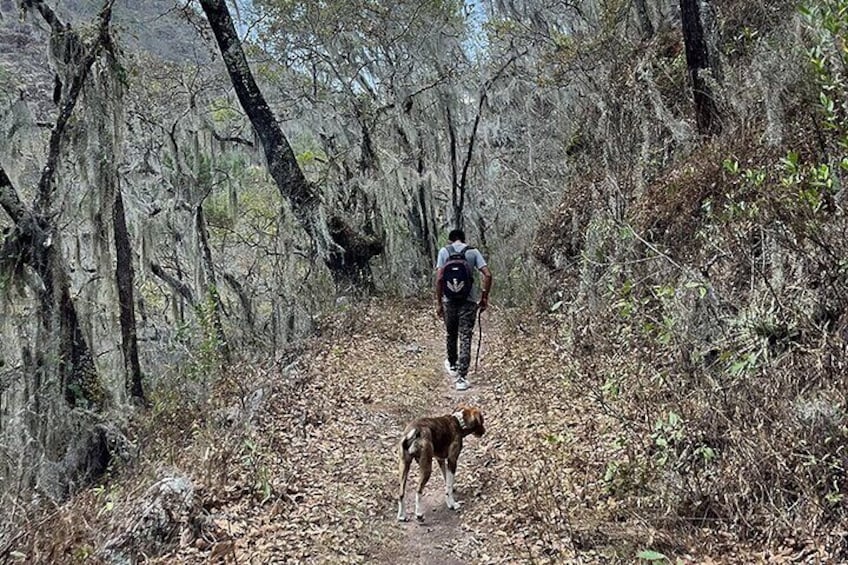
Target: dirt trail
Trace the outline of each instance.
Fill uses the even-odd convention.
[[[482,542],[462,526],[466,509],[474,506],[473,493],[463,485],[480,465],[480,447],[472,444],[487,440],[485,436],[480,439],[472,437],[466,439],[458,466],[456,492],[457,500],[463,503],[459,511],[450,510],[445,506],[444,480],[436,464],[421,501],[426,518],[421,522],[417,522],[411,517],[417,480],[417,465],[413,464],[407,487],[407,512],[411,521],[397,526],[406,534],[405,548],[385,557],[388,563],[418,563],[422,565],[461,565],[467,561],[451,555],[450,548],[472,546]],[[490,391],[479,373],[475,373],[473,360],[477,345],[476,338],[472,351],[472,367],[468,374],[473,387],[465,391],[456,391],[452,379],[442,369],[444,357],[444,339],[441,327],[437,323],[434,330],[422,340],[419,359],[422,366],[431,368],[436,374],[430,404],[421,415],[443,415],[459,404],[466,404],[484,407]],[[484,325],[491,331],[485,319]]]
[[[519,387],[540,385],[513,376],[524,372],[528,354],[514,361],[507,351],[519,351],[528,344],[506,343],[499,313],[486,312],[479,373],[470,372],[471,389],[458,393],[444,370],[443,328],[427,303],[376,302],[329,322],[323,334],[312,342],[291,376],[279,378],[241,458],[241,491],[227,486],[213,517],[229,538],[220,541],[239,563],[367,563],[414,564],[509,563],[527,561],[523,553],[533,551],[536,562],[557,562],[559,538],[547,540],[542,547],[526,523],[534,510],[523,486],[537,472],[515,463],[526,460],[527,450],[545,449],[536,439],[545,435],[540,425],[526,423],[527,397]],[[467,438],[458,465],[455,494],[463,504],[459,511],[448,510],[444,502],[444,481],[436,464],[423,498],[424,522],[397,522],[397,444],[405,424],[416,416],[449,414],[459,402],[480,406],[485,414],[487,433],[483,438]],[[160,562],[205,562],[210,551],[189,546],[167,556]],[[414,464],[407,487],[407,515],[412,515],[417,471]],[[544,410],[557,417],[557,388],[551,388]],[[545,373],[545,381],[560,388],[558,380]],[[551,552],[552,559],[538,559],[541,550]]]
[[[348,483],[344,486],[354,492],[369,484],[378,487],[379,501],[368,527],[357,535],[354,544],[361,547],[360,554],[369,563],[457,565],[472,562],[485,542],[479,535],[466,526],[466,517],[475,509],[475,497],[482,495],[481,484],[474,484],[475,470],[480,466],[488,437],[467,437],[458,466],[455,495],[463,504],[459,511],[449,510],[445,504],[443,478],[436,463],[422,499],[425,520],[419,522],[413,519],[414,495],[418,477],[417,465],[413,464],[407,484],[406,499],[408,522],[397,522],[395,495],[398,483],[397,443],[407,422],[417,416],[449,414],[460,403],[486,407],[489,389],[481,375],[470,372],[471,389],[462,392],[456,391],[452,380],[444,371],[444,336],[442,323],[435,318],[430,310],[417,305],[413,311],[369,309],[349,336],[337,339],[325,358],[319,355],[310,369],[317,377],[339,371],[339,387],[355,391],[362,401],[362,413],[348,422],[348,437],[363,439],[376,450],[375,459],[365,463],[363,482]],[[484,320],[485,333],[481,356],[485,355],[488,341],[497,327]],[[353,450],[349,456],[359,459],[364,455]],[[317,561],[332,561],[332,557],[321,557]],[[373,438],[380,438],[375,446]]]

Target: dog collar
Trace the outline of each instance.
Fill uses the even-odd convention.
[[[458,411],[452,414],[452,415],[458,422],[461,428],[462,429],[466,429],[467,425],[464,419],[464,416],[462,411]]]

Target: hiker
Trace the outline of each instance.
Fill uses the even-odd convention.
[[[448,234],[450,243],[439,251],[437,262],[436,291],[437,315],[445,321],[447,358],[445,362],[445,368],[449,375],[455,379],[455,388],[462,391],[469,389],[467,375],[470,364],[473,332],[478,310],[482,312],[486,310],[493,279],[484,257],[477,249],[466,244],[464,230],[454,229]],[[474,284],[474,269],[480,270],[482,282],[481,288]]]

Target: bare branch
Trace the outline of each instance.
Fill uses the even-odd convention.
[[[462,218],[467,184],[467,176],[473,154],[473,151],[482,114],[487,98],[487,92],[494,83],[501,78],[508,68],[519,58],[527,54],[527,49],[514,54],[485,82],[481,90],[477,111],[471,133],[469,138],[467,151],[458,183],[456,177],[455,135],[450,122],[450,112],[448,116],[451,140],[452,168],[452,173],[454,188],[452,192],[457,225],[460,229],[464,223]]]
[[[226,142],[230,142],[244,145],[250,147],[254,147],[254,143],[252,141],[236,136],[223,136],[219,134],[214,130],[211,130],[211,134],[217,141]]]
[[[156,263],[150,263],[152,273],[163,281],[185,299],[189,304],[194,305],[195,301],[192,291],[189,287],[165,271],[162,266]]]
[[[24,0],[22,5],[24,9],[36,9],[45,21],[50,27],[53,34],[59,35],[70,30],[70,27],[63,24],[53,10],[41,0]]]
[[[109,29],[112,7],[115,0],[106,0],[98,18],[99,22],[97,39],[79,63],[78,72],[74,75],[69,89],[63,98],[59,115],[50,136],[47,161],[42,173],[38,188],[38,194],[35,207],[36,211],[45,212],[49,209],[61,148],[61,144],[65,131],[91,67],[98,56],[102,48],[111,44]],[[30,0],[31,4],[35,5],[46,19],[51,18],[55,19],[55,15],[39,0]],[[52,23],[51,26],[56,34],[56,28],[61,29],[60,33],[72,33],[69,26]]]

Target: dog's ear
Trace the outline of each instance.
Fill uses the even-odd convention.
[[[467,427],[471,429],[482,430],[484,429],[483,416],[482,412],[478,409],[474,407],[463,407],[463,418]]]

